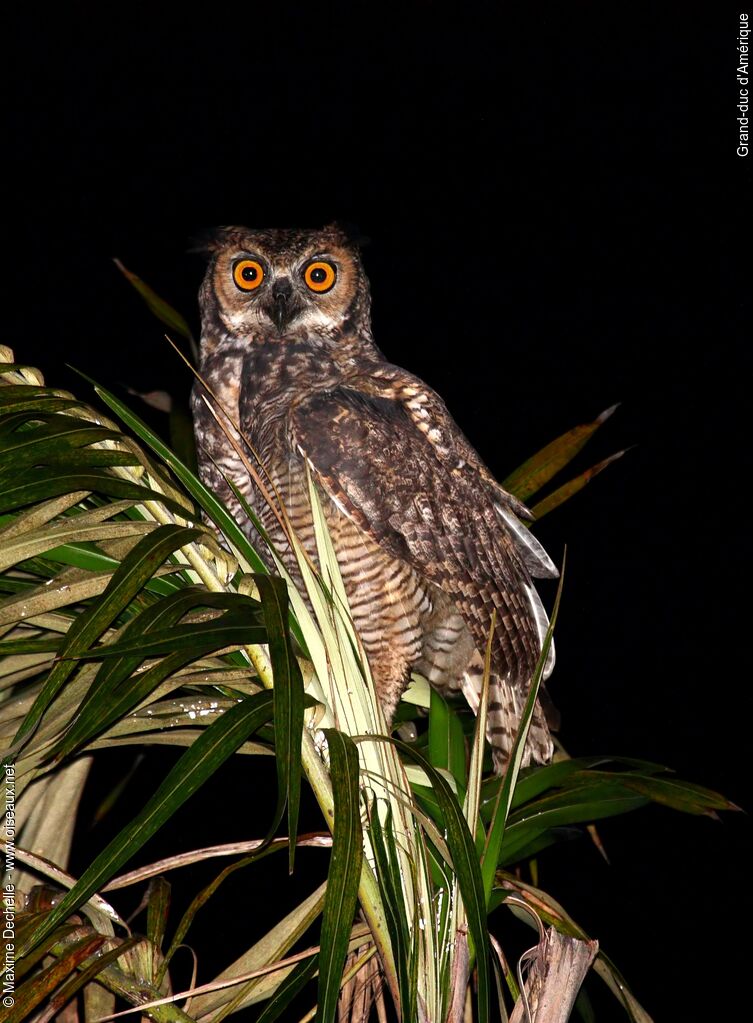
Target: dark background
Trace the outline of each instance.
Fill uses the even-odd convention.
[[[155,321],[110,262],[117,255],[197,325],[195,294],[203,266],[188,250],[195,234],[218,224],[317,226],[334,218],[356,224],[371,241],[363,254],[372,284],[376,340],[388,357],[423,377],[444,396],[460,424],[499,478],[563,430],[620,401],[620,408],[576,464],[581,469],[624,446],[632,449],[572,502],[541,523],[537,532],[556,558],[568,544],[568,568],[551,691],[563,717],[562,740],[573,755],[606,751],[658,761],[746,806],[749,763],[747,573],[749,346],[750,161],[736,157],[737,9],[733,4],[643,6],[480,4],[468,10],[417,2],[353,11],[327,4],[291,5],[271,19],[256,5],[133,5],[121,8],[72,3],[16,18],[9,34],[4,170],[6,249],[4,342],[56,383],[88,392],[63,366],[69,362],[111,388],[164,389],[184,398],[189,381]],[[748,825],[743,815],[726,815],[722,823],[652,809],[601,826],[611,867],[585,842],[541,857],[541,882],[601,941],[656,1019],[704,1019],[743,966]],[[201,836],[202,844],[256,836],[237,815]],[[599,1020],[622,1018],[613,1003],[599,1000]],[[184,848],[198,844],[187,825]]]

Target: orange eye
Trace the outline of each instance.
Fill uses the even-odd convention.
[[[260,286],[264,278],[264,272],[262,266],[257,260],[247,259],[242,259],[237,261],[233,267],[233,278],[234,282],[239,289],[243,291],[250,291],[254,290]]]
[[[310,289],[317,293],[324,293],[330,290],[334,286],[336,279],[336,269],[334,265],[325,261],[318,260],[311,263],[305,268],[304,275],[305,282]]]

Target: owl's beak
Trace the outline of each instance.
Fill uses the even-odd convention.
[[[293,291],[291,283],[287,278],[281,278],[274,283],[271,290],[271,302],[267,307],[267,313],[280,333],[295,317],[299,311],[293,299]]]

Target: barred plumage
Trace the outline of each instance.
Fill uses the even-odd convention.
[[[495,613],[488,734],[498,770],[504,766],[546,630],[546,615],[530,577],[556,577],[556,567],[520,520],[528,511],[494,480],[449,414],[441,399],[421,380],[385,360],[371,337],[369,288],[356,248],[336,226],[315,232],[221,229],[209,244],[210,264],[201,290],[202,328],[201,374],[249,440],[308,552],[316,558],[305,468],[308,463],[320,493],[354,619],[388,721],[414,670],[445,694],[462,691],[473,709],[477,709],[486,643]],[[202,477],[222,494],[251,534],[253,529],[217,467],[240,488],[281,550],[294,578],[298,572],[279,523],[203,403],[197,386],[193,403]],[[525,758],[544,763],[551,756],[552,743],[543,711],[537,706]]]

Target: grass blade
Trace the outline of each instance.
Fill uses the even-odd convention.
[[[118,269],[140,295],[151,312],[171,330],[193,343],[193,336],[187,322],[182,315],[158,295],[155,291],[133,272],[129,271],[119,259],[115,257],[113,261]]]
[[[301,789],[301,741],[304,719],[304,691],[301,670],[293,651],[288,628],[288,604],[287,585],[283,579],[257,574],[255,580],[263,603],[267,636],[274,681],[274,721],[276,760],[278,783],[278,805],[270,835],[276,830],[286,805],[288,809],[289,871],[293,873]]]
[[[279,1019],[282,1013],[311,978],[315,977],[319,964],[319,957],[316,955],[304,960],[294,968],[274,993],[256,1022],[257,1023],[271,1023]]]
[[[181,515],[185,515],[186,509],[166,495],[154,491],[147,487],[118,478],[102,470],[67,472],[63,470],[52,471],[48,468],[27,474],[21,480],[13,481],[9,478],[0,481],[0,512],[6,512],[75,491],[95,492],[109,497],[127,499],[137,502],[160,501],[167,507]]]
[[[409,923],[405,910],[405,901],[395,840],[393,817],[389,805],[385,814],[384,825],[380,820],[378,803],[375,798],[369,807],[369,837],[376,867],[376,874],[398,973],[398,986],[402,1016],[406,1019],[414,1019],[416,1015],[416,988],[417,950],[416,943],[411,943]]]
[[[466,781],[466,750],[462,724],[458,716],[443,697],[435,689],[431,689],[428,740],[428,759],[434,767],[449,770],[461,789],[465,789]]]
[[[355,912],[363,852],[363,841],[360,811],[358,753],[355,745],[349,737],[334,729],[326,729],[325,734],[329,751],[334,800],[333,840],[320,940],[318,1003],[316,1019],[317,1023],[330,1023],[334,1020],[343,968]]]
[[[603,412],[591,423],[579,425],[568,431],[544,447],[511,473],[503,482],[503,486],[521,500],[525,501],[544,486],[550,479],[574,458],[599,428],[614,412],[618,406],[614,405]]]
[[[626,449],[617,452],[593,466],[561,486],[533,506],[531,510],[537,521],[572,497],[586,486],[591,480],[605,469],[613,462],[620,458],[626,453]]]
[[[506,826],[523,758],[526,741],[548,656],[559,609],[565,572],[565,557],[563,557],[561,573],[553,610],[526,701],[501,787],[491,826],[488,833],[481,867],[483,879],[486,905],[491,895],[495,871],[498,863]]]
[[[444,822],[446,842],[452,858],[452,864],[467,916],[468,928],[475,952],[478,982],[478,1023],[487,1023],[489,1016],[490,979],[489,956],[489,941],[484,886],[474,841],[465,818],[463,810],[448,783],[442,776],[416,748],[395,739],[385,739],[391,742],[408,758],[414,761],[428,776]]]

